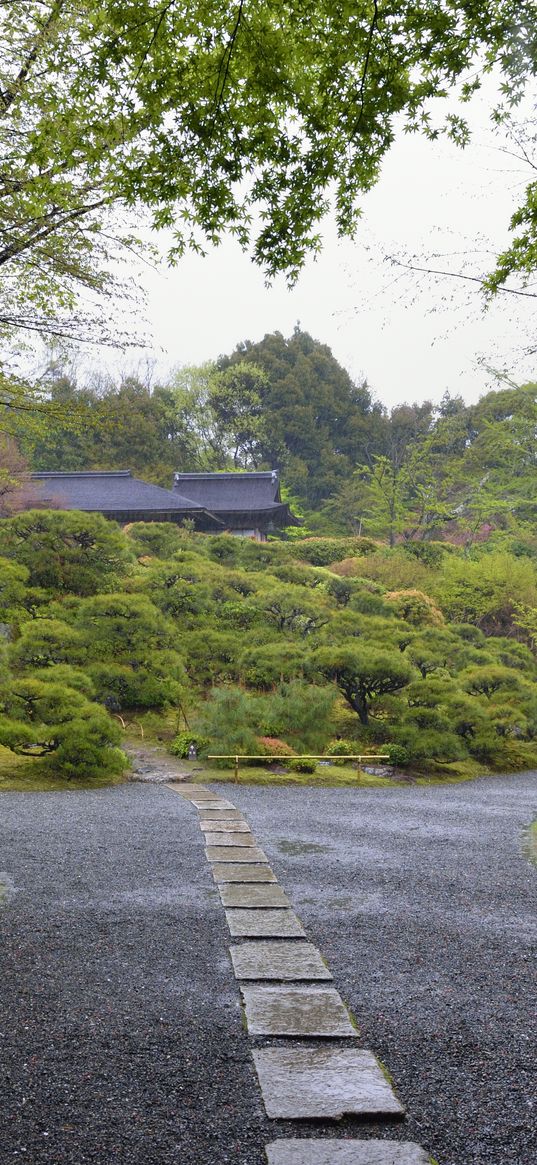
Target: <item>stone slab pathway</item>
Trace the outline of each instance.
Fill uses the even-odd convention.
[[[235,884],[223,884],[218,887],[223,907],[239,907],[247,909],[258,908],[270,908],[285,909],[290,907],[289,900],[279,885],[247,884],[239,883]]]
[[[182,797],[195,803],[203,801],[211,801],[215,799],[215,794],[201,786],[193,784],[181,783],[180,788],[176,786],[168,786],[181,794]]]
[[[252,1037],[277,1037],[288,1041],[284,1046],[257,1048],[252,1054],[267,1115],[274,1119],[301,1120],[339,1119],[345,1115],[387,1119],[404,1116],[404,1109],[373,1053],[357,1046],[358,1033],[337,990],[317,985],[333,978],[316,947],[307,942],[303,926],[290,907],[250,829],[247,822],[233,804],[190,785],[184,795],[200,813],[200,826],[206,845],[205,852],[219,890],[231,936],[245,941],[229,947],[235,977],[240,981],[248,1031]],[[419,1146],[385,1142],[281,1141],[266,1146],[268,1165],[424,1165],[428,1160]],[[322,1045],[289,1041],[294,1040],[323,1040]],[[353,1040],[352,1045],[342,1046],[343,1040]],[[285,983],[302,984],[290,988]]]
[[[215,798],[211,800],[198,800],[190,799],[192,804],[198,809],[207,810],[207,809],[216,810],[233,810],[237,812],[236,808],[230,801]]]
[[[230,822],[244,822],[245,820],[239,810],[227,809],[206,809],[205,807],[199,810],[200,814],[200,823],[217,822],[223,821]]]
[[[220,883],[277,883],[276,877],[268,864],[244,865],[230,863],[224,864],[213,864],[212,871],[215,882]]]
[[[246,832],[209,832],[205,833],[205,844],[208,846],[222,846],[255,847],[255,840],[248,828]]]
[[[206,857],[209,862],[222,863],[264,863],[268,864],[268,860],[264,852],[260,849],[254,846],[250,847],[246,845],[230,845],[220,844],[218,845],[208,845],[205,850]]]
[[[335,989],[321,987],[241,986],[248,1030],[251,1035],[284,1036],[309,1038],[314,1037],[357,1038],[357,1030],[353,1027],[343,1001]]]
[[[296,915],[290,909],[250,909],[239,908],[235,909],[227,909],[225,913],[228,926],[232,937],[255,937],[306,938],[306,934],[302,925]]]
[[[246,821],[238,819],[233,820],[215,821],[210,821],[200,820],[200,827],[203,833],[229,833],[233,834],[240,833],[246,833],[251,837],[250,827]]]
[[[282,1140],[270,1143],[266,1148],[268,1165],[429,1165],[430,1158],[419,1145],[411,1143],[402,1143],[379,1140],[356,1141],[352,1140]]]
[[[323,980],[332,980],[332,976],[316,947],[307,942],[282,940],[268,941],[248,941],[240,945],[231,945],[230,952],[236,978],[240,980],[273,980],[280,981]]]
[[[254,1050],[253,1055],[267,1114],[274,1119],[313,1119],[326,1118],[337,1119],[346,1114],[358,1114],[362,1116],[404,1116],[404,1110],[371,1051],[357,1048],[321,1047],[306,1047],[299,1045]]]

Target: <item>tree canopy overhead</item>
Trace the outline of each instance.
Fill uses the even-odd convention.
[[[516,102],[536,62],[536,26],[533,0],[369,0],[335,5],[331,0],[296,0],[275,4],[267,0],[194,0],[186,6],[174,0],[0,0],[4,51],[0,67],[0,265],[6,272],[3,322],[28,326],[28,293],[37,312],[49,313],[51,290],[60,306],[68,306],[80,284],[100,291],[109,259],[110,207],[123,219],[125,207],[146,206],[156,227],[172,229],[171,259],[177,259],[188,245],[200,249],[231,231],[270,275],[283,270],[292,279],[318,241],[318,222],[331,203],[341,233],[352,233],[359,214],[358,198],[374,184],[397,127],[435,137],[443,131],[463,145],[469,134],[460,107],[479,85],[479,71],[500,69],[506,108]],[[430,99],[453,92],[454,102],[443,124],[433,122]],[[530,189],[521,220],[529,237],[535,230],[535,200]],[[516,263],[503,256],[499,279],[505,280]]]

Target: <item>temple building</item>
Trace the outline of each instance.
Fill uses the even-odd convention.
[[[117,471],[39,472],[31,474],[32,488],[27,507],[53,508],[98,513],[123,525],[138,521],[168,521],[180,523],[187,519],[192,521],[196,530],[211,533],[229,533],[261,540],[276,529],[301,524],[281,500],[278,475],[275,471],[255,473],[177,473],[174,477],[173,490],[168,490],[134,477],[129,469]]]
[[[277,470],[265,472],[237,472],[175,473],[174,478],[174,492],[184,495],[208,510],[221,521],[225,530],[235,535],[249,537],[261,541],[276,529],[300,525],[299,521],[291,512],[288,505],[281,500],[279,477]]]

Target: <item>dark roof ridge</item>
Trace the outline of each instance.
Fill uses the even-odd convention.
[[[56,478],[79,477],[83,478],[106,477],[132,477],[132,470],[111,471],[104,470],[100,471],[36,471],[29,474],[33,478]]]
[[[240,477],[267,478],[274,478],[279,476],[279,471],[275,469],[267,471],[245,471],[241,470],[233,471],[211,471],[189,472],[176,471],[173,476],[183,478],[210,478],[219,477],[217,478],[227,477],[236,479]]]

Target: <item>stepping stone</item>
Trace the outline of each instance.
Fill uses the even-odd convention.
[[[275,937],[290,938],[294,937],[305,938],[306,934],[299,920],[292,910],[270,909],[232,909],[225,911],[227,923],[232,937]]]
[[[431,1159],[420,1146],[414,1143],[397,1142],[374,1139],[365,1141],[347,1140],[308,1140],[285,1140],[281,1139],[266,1146],[268,1165],[430,1165]]]
[[[214,881],[218,883],[277,883],[277,878],[268,864],[258,864],[254,865],[226,863],[227,864],[213,864],[212,869]]]
[[[210,821],[200,820],[200,827],[203,832],[228,833],[226,832],[241,833],[250,833],[250,826],[245,820],[219,821]]]
[[[229,947],[236,978],[240,980],[279,980],[284,981],[317,980],[331,980],[332,976],[316,947],[307,942],[279,940],[250,942]]]
[[[213,822],[244,822],[245,820],[239,810],[232,809],[216,810],[206,810],[204,807],[200,809],[200,822],[208,823]]]
[[[262,850],[248,845],[241,846],[237,845],[228,845],[220,844],[218,845],[208,845],[205,850],[206,857],[209,862],[240,863],[245,862],[256,863],[254,862],[267,863],[268,859]]]
[[[373,1054],[369,1051],[357,1048],[323,1047],[306,1047],[298,1045],[254,1050],[253,1055],[267,1115],[275,1119],[337,1119],[346,1114],[369,1116],[403,1116],[405,1110],[396,1097]]]
[[[231,832],[233,833],[207,832],[205,835],[205,841],[207,846],[223,846],[230,847],[234,846],[243,847],[255,847],[256,844],[255,839],[248,828],[248,832]]]
[[[212,800],[197,800],[191,799],[191,804],[195,805],[198,809],[204,810],[208,809],[221,810],[236,810],[236,807],[230,801],[216,799]]]
[[[291,905],[286,895],[279,885],[270,885],[252,884],[248,885],[231,884],[220,886],[219,891],[223,907],[258,908],[287,908]]]
[[[352,1025],[346,1008],[338,992],[334,988],[308,987],[243,986],[241,989],[245,1007],[248,1030],[251,1035],[318,1037],[357,1037],[357,1031]]]

